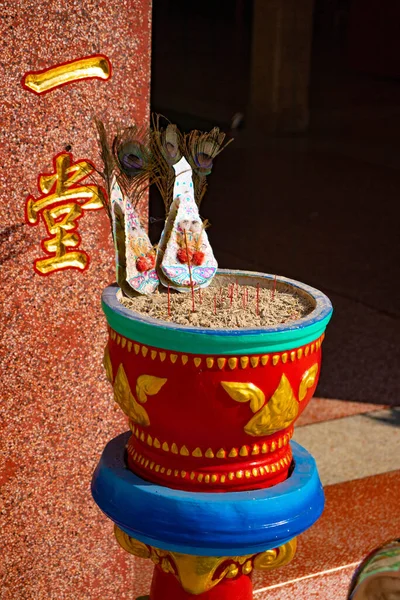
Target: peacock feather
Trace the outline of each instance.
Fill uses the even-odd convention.
[[[207,183],[206,179],[212,170],[214,158],[233,140],[229,140],[224,144],[226,134],[220,131],[218,127],[214,127],[210,132],[206,133],[196,130],[194,130],[184,136],[184,143],[185,155],[193,171],[193,181],[195,192],[195,201],[199,207],[206,191]]]
[[[104,206],[111,223],[112,221],[110,199],[111,182],[114,169],[114,163],[112,154],[108,140],[106,129],[104,123],[96,118],[95,123],[97,129],[100,147],[100,152],[104,167],[104,170],[101,174],[106,183],[107,191],[107,198],[104,198]]]
[[[106,183],[108,195],[103,201],[110,220],[115,250],[117,282],[123,291],[130,296],[135,293],[148,294],[157,289],[159,283],[157,271],[164,285],[167,278],[176,283],[176,288],[183,292],[193,285],[202,287],[208,285],[216,271],[217,265],[205,230],[208,222],[202,223],[198,210],[206,189],[207,176],[211,173],[214,159],[232,140],[225,142],[225,134],[215,128],[205,133],[195,130],[185,135],[181,134],[177,127],[156,114],[152,118],[152,129],[133,125],[119,129],[111,144],[104,124],[96,119],[96,124],[104,170],[101,174]],[[152,183],[156,183],[164,202],[167,219],[157,252],[148,238],[147,229],[136,210],[139,202]],[[193,264],[190,287],[185,276],[193,258]],[[181,245],[184,233],[185,247]],[[188,256],[186,265],[184,254]]]
[[[178,163],[182,156],[183,137],[175,125],[168,123],[164,128],[160,123],[161,119],[160,115],[153,115],[152,121],[153,123],[151,137],[153,155],[156,164],[153,176],[153,181],[156,185],[162,197],[165,207],[166,213],[168,214],[173,198],[173,193],[175,178],[175,173],[173,166]]]
[[[133,125],[124,129],[115,136],[112,146],[112,151],[117,173],[116,172],[118,182],[124,195],[128,197],[133,207],[136,208],[139,201],[142,196],[148,189],[154,168],[154,162],[150,146],[150,133],[148,128]]]

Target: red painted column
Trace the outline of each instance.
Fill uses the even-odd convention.
[[[42,222],[33,228],[25,224],[25,202],[29,193],[37,197],[37,174],[52,171],[52,157],[70,146],[74,159],[86,158],[101,166],[93,119],[95,115],[113,124],[135,120],[141,125],[149,121],[149,106],[151,31],[151,0],[125,0],[119,3],[102,0],[4,0],[1,4],[1,57],[0,174],[1,204],[0,220],[1,304],[4,317],[0,326],[0,362],[2,370],[2,418],[0,480],[5,512],[2,532],[7,550],[7,590],[14,598],[58,598],[113,599],[124,591],[132,597],[139,596],[140,584],[131,574],[132,557],[118,548],[105,519],[89,496],[88,490],[94,466],[106,442],[129,427],[120,411],[113,411],[112,394],[100,363],[107,333],[100,305],[101,291],[116,277],[109,221],[104,211],[86,212],[79,221],[80,247],[89,254],[91,261],[87,272],[65,271],[42,277],[33,272],[33,260],[43,255],[40,243],[47,233]],[[112,77],[106,81],[97,79],[77,81],[39,96],[23,88],[20,82],[27,71],[37,71],[93,54],[106,54],[112,65]]]
[[[194,596],[183,590],[179,582],[174,575],[165,573],[157,566],[154,571],[150,595],[150,600],[192,600],[196,599],[203,600],[252,600],[253,596],[252,591],[252,584],[250,576],[243,575],[235,579],[224,579],[212,589],[202,594]]]

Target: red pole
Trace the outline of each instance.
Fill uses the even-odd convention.
[[[252,600],[253,596],[252,591],[252,584],[249,576],[243,575],[235,579],[224,579],[212,589],[199,595],[195,595],[190,594],[184,590],[174,575],[164,573],[157,565],[154,570],[150,594],[150,600],[192,600],[197,597],[200,600]]]

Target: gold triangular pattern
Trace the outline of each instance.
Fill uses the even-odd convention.
[[[250,420],[244,428],[246,433],[253,436],[261,436],[270,435],[286,428],[296,419],[299,409],[298,404],[287,376],[283,374],[279,384],[272,397]]]

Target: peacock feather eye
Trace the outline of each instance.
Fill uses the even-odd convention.
[[[174,144],[170,142],[166,142],[166,149],[168,153],[171,158],[175,158],[177,156],[178,152],[178,147],[174,145]]]
[[[118,150],[118,160],[122,169],[128,177],[132,177],[141,172],[145,165],[147,156],[147,152],[144,146],[139,143],[128,142],[128,143],[122,145]]]
[[[195,154],[194,159],[195,164],[201,169],[205,169],[210,172],[212,168],[213,164],[213,160],[211,156],[203,152],[202,152]]]
[[[181,153],[179,147],[179,139],[177,129],[175,125],[169,124],[163,134],[163,140],[164,150],[166,155],[167,161],[171,164],[175,164],[179,161],[181,157]]]

